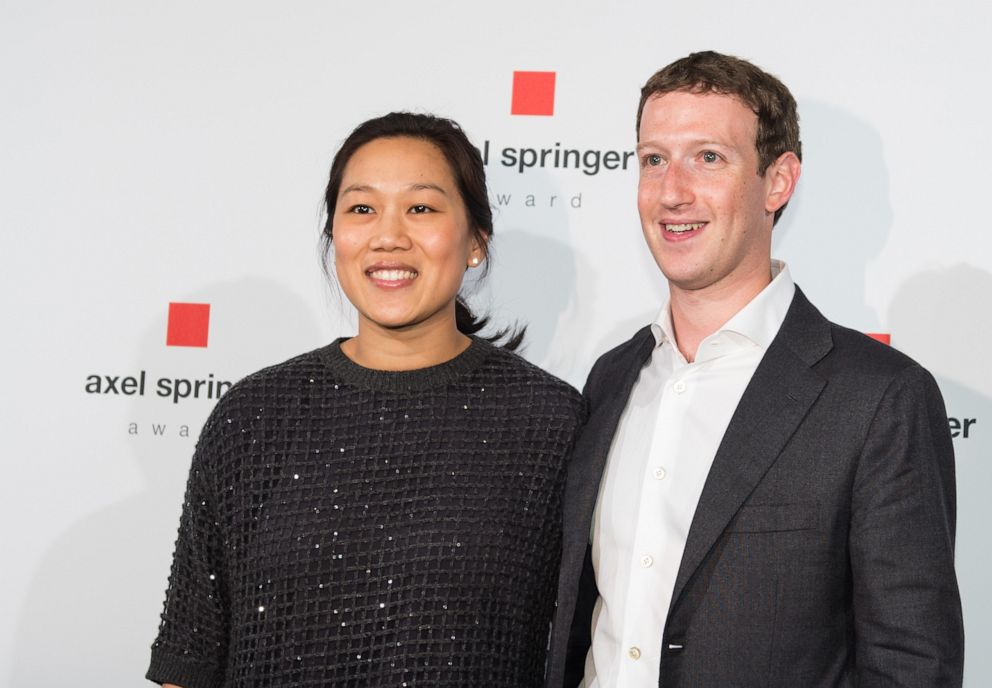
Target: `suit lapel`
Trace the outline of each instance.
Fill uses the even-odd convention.
[[[605,464],[619,420],[625,408],[632,389],[645,363],[650,357],[655,345],[655,340],[649,326],[640,331],[631,339],[629,351],[604,372],[603,378],[608,384],[600,384],[595,392],[599,398],[591,398],[592,405],[591,414],[574,451],[565,492],[565,521],[568,526],[567,534],[580,539],[584,550]]]
[[[641,330],[618,351],[604,356],[602,371],[595,367],[586,386],[585,394],[590,404],[590,415],[573,451],[569,465],[563,502],[563,531],[562,554],[558,590],[558,601],[552,633],[547,686],[560,686],[564,680],[567,662],[583,662],[589,639],[575,640],[571,637],[576,623],[588,633],[590,618],[575,619],[576,605],[580,595],[580,580],[589,540],[590,526],[603,471],[617,426],[633,387],[645,363],[650,357],[656,342],[649,326]]]
[[[782,327],[763,358],[742,397],[718,449],[699,500],[687,539],[669,611],[671,615],[687,583],[737,512],[775,461],[818,397],[826,382],[810,368],[832,348],[829,324],[809,302],[798,288]]]

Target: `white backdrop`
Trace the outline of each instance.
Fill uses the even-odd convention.
[[[529,358],[579,386],[597,356],[652,317],[664,285],[642,242],[635,207],[636,171],[503,167],[502,148],[632,150],[638,88],[655,69],[691,51],[711,48],[748,58],[783,78],[799,99],[806,161],[800,190],[777,229],[775,252],[826,316],[858,329],[883,334],[934,372],[962,429],[957,438],[959,505],[957,563],[964,601],[967,638],[966,686],[992,684],[992,599],[983,582],[992,562],[981,526],[989,520],[992,370],[982,356],[992,328],[992,242],[988,217],[992,113],[987,46],[992,6],[977,1],[878,3],[850,0],[802,6],[787,0],[594,3],[474,3],[188,2],[5,0],[0,7],[0,218],[2,297],[3,595],[0,599],[0,685],[139,686],[156,631],[191,449],[213,399],[159,397],[158,380],[230,380],[351,331],[351,316],[321,275],[317,253],[320,199],[334,149],[357,122],[393,109],[431,110],[460,120],[478,146],[490,142],[489,183],[496,206],[495,270],[476,298],[503,319],[530,322]],[[553,116],[510,115],[513,73],[520,70],[556,72]],[[166,346],[168,303],[210,303],[208,347]],[[140,377],[145,372],[145,394],[106,393],[107,377]]]

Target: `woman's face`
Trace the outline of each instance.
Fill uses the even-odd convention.
[[[405,137],[376,139],[357,149],[345,167],[333,220],[336,275],[346,295],[359,312],[360,333],[369,326],[393,330],[450,324],[455,327],[454,304],[466,267],[484,259],[484,251],[469,224],[467,212],[451,171],[441,151],[428,141]]]

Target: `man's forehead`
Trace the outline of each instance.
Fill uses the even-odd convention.
[[[687,90],[654,94],[647,99],[642,113],[640,133],[642,138],[660,134],[697,132],[701,134],[723,132],[728,134],[739,133],[750,135],[757,132],[757,116],[738,96],[710,91],[700,93]]]
[[[709,90],[681,89],[679,90],[656,93],[649,96],[645,102],[645,111],[650,107],[654,109],[681,107],[717,107],[732,111],[737,111],[743,119],[757,118],[756,114],[740,97],[735,94]]]

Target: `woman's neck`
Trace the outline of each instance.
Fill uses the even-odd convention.
[[[458,331],[453,318],[445,318],[435,322],[425,322],[406,328],[387,328],[360,317],[358,334],[341,344],[341,350],[352,361],[364,367],[377,370],[398,371],[421,369],[447,362],[460,354],[468,348],[471,342],[470,338]]]

